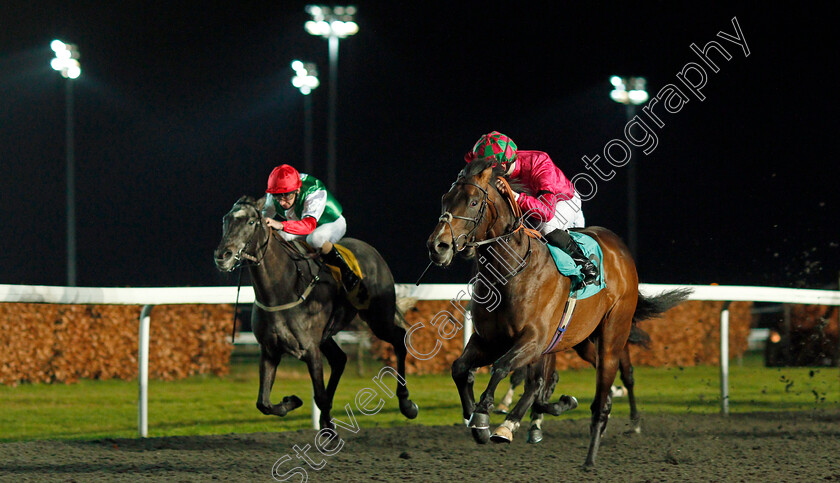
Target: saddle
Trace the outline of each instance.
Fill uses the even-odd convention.
[[[370,303],[366,288],[363,289],[364,277],[361,268],[355,255],[351,250],[344,246],[336,243],[334,245],[351,270],[358,276],[361,281],[347,295],[348,301],[358,310],[363,310],[368,308]],[[313,259],[319,259],[321,263],[328,268],[333,277],[339,285],[343,285],[341,272],[340,268],[323,260],[319,251],[303,241],[292,242],[301,253]]]

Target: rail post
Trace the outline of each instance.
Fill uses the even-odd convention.
[[[138,353],[138,382],[139,386],[138,405],[138,432],[140,437],[144,438],[148,436],[148,370],[149,348],[150,316],[152,305],[144,305],[140,315],[139,328]]]
[[[729,370],[729,342],[728,338],[729,332],[729,309],[730,301],[725,301],[722,307],[720,318],[720,377],[721,399],[721,411],[723,415],[729,416],[729,394],[728,390]]]

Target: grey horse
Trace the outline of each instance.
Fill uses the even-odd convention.
[[[295,395],[284,397],[280,404],[271,404],[270,396],[278,364],[283,354],[289,354],[306,363],[313,386],[315,403],[321,412],[320,428],[335,428],[330,413],[336,389],[348,358],[332,337],[344,329],[358,314],[377,337],[393,345],[397,361],[397,369],[384,368],[376,382],[388,396],[393,396],[380,379],[390,371],[397,383],[396,392],[401,413],[410,420],[418,415],[418,406],[410,400],[405,378],[405,360],[404,329],[398,324],[394,281],[391,271],[382,257],[373,247],[357,239],[345,238],[338,242],[353,252],[363,273],[369,304],[358,310],[349,300],[347,295],[317,256],[301,248],[300,244],[285,241],[266,225],[261,213],[264,200],[243,195],[223,218],[223,236],[214,253],[216,268],[228,272],[247,265],[257,300],[252,315],[252,327],[260,348],[260,383],[257,407],[263,414],[283,416],[302,405],[301,399]],[[324,385],[322,353],[332,368],[328,383]]]

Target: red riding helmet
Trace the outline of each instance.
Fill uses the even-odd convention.
[[[296,190],[301,187],[301,181],[299,172],[293,167],[287,164],[283,164],[273,169],[268,179],[266,193],[275,194],[288,193]]]

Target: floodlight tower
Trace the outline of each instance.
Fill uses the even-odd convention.
[[[646,80],[641,77],[624,78],[619,76],[611,76],[610,81],[614,88],[610,93],[611,99],[626,106],[626,114],[628,123],[636,116],[637,107],[648,100],[648,94],[646,90]],[[628,198],[627,203],[628,235],[628,246],[634,258],[638,260],[637,243],[637,164],[631,159],[628,168]]]
[[[67,286],[76,286],[76,259],[75,206],[74,152],[73,86],[73,80],[78,78],[81,73],[79,60],[80,54],[75,44],[67,44],[59,40],[51,41],[51,47],[55,54],[50,64],[52,68],[60,73],[66,80],[65,84],[66,94],[66,209],[67,229]]]
[[[312,124],[311,101],[309,94],[313,90],[319,86],[318,73],[314,63],[306,63],[296,60],[291,63],[291,68],[295,71],[295,75],[292,79],[292,85],[299,89],[304,99],[304,136],[305,140],[304,147],[305,157],[304,168],[304,172],[311,175],[313,171],[312,152]]]
[[[354,20],[357,10],[355,6],[339,6],[307,5],[305,9],[313,18],[303,25],[308,33],[328,39],[329,45],[328,125],[327,130],[328,145],[327,150],[327,186],[335,192],[337,188],[336,171],[336,114],[338,57],[339,39],[354,35],[358,32],[358,26]]]

